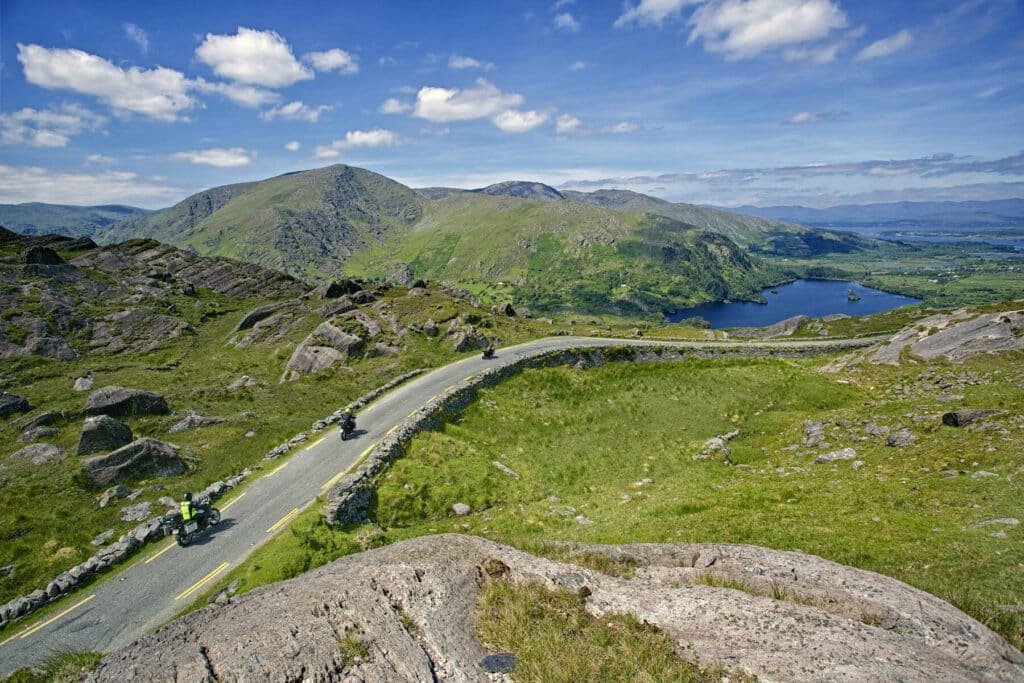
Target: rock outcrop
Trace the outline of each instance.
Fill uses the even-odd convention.
[[[82,462],[82,471],[90,482],[97,486],[106,486],[113,483],[145,477],[160,476],[172,476],[184,473],[187,467],[174,448],[163,442],[150,438],[141,438],[106,455],[89,458]]]
[[[122,447],[132,442],[133,436],[130,428],[114,418],[104,414],[85,418],[77,447],[77,454],[83,455],[112,450]]]
[[[97,390],[89,395],[84,412],[88,415],[95,415],[104,414],[109,416],[118,417],[140,415],[155,415],[166,414],[170,411],[165,398],[156,392],[113,386],[108,386]]]
[[[770,326],[759,328],[737,328],[731,331],[732,336],[753,338],[760,339],[768,339],[783,336],[791,336],[803,323],[807,322],[811,319],[804,315],[798,315],[778,322]]]
[[[329,322],[323,322],[295,350],[280,381],[292,381],[302,376],[328,368],[340,361],[347,359],[352,355],[361,352],[364,347],[365,339],[341,330]],[[370,320],[365,314],[359,313],[360,317]]]
[[[49,461],[62,455],[63,451],[58,447],[52,444],[46,443],[34,443],[20,449],[10,456],[14,460],[20,459],[29,461],[34,465],[42,465]]]
[[[960,362],[978,354],[1014,350],[1024,350],[1024,310],[980,314],[973,317],[964,310],[922,318],[913,326],[901,331],[867,358],[873,363],[898,364],[903,350],[927,360],[943,357],[955,362]]]
[[[998,409],[960,409],[962,410],[951,411],[942,415],[942,422],[946,425],[956,427],[963,427],[989,416],[1003,414],[1006,412]]]
[[[28,412],[33,408],[32,404],[24,397],[1,390],[0,391],[0,418],[5,418],[13,414],[21,412]]]
[[[1024,656],[995,633],[940,599],[881,575],[840,565],[814,556],[744,545],[702,544],[579,546],[577,550],[637,566],[631,577],[618,577],[534,556],[475,537],[446,535],[413,539],[338,560],[302,576],[204,607],[109,655],[87,681],[163,680],[172,671],[178,680],[267,680],[350,681],[494,680],[481,664],[490,653],[473,634],[478,592],[491,581],[532,582],[576,593],[587,611],[596,616],[624,612],[667,633],[688,656],[770,680],[803,681],[1009,681],[1024,678]],[[744,589],[705,585],[701,579],[709,577]]]

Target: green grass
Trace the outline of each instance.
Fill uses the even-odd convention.
[[[13,672],[3,680],[7,683],[73,683],[82,680],[83,676],[92,671],[99,665],[102,655],[98,653],[81,653],[68,651],[55,653],[36,666],[20,669]]]
[[[565,591],[549,591],[538,584],[516,585],[497,580],[485,586],[481,593],[478,612],[478,636],[495,651],[515,653],[516,665],[511,674],[517,682],[569,683],[578,681],[689,682],[751,681],[756,679],[714,667],[707,667],[679,656],[669,636],[628,616],[617,615],[598,619],[587,614],[578,595]]]
[[[866,366],[839,376],[816,373],[823,360],[782,361],[763,359],[700,360],[666,365],[611,365],[585,371],[563,368],[527,372],[488,391],[458,419],[433,432],[422,433],[384,476],[373,502],[373,523],[341,531],[328,528],[311,513],[289,537],[285,534],[256,553],[262,567],[274,570],[248,576],[247,587],[289,576],[286,565],[293,554],[308,556],[310,566],[343,552],[451,530],[476,534],[535,553],[566,556],[548,541],[627,542],[735,542],[802,551],[895,577],[947,600],[992,627],[1018,647],[1024,646],[1024,619],[1001,608],[1021,602],[1024,591],[1020,527],[1005,527],[1006,538],[990,536],[1000,527],[971,527],[975,522],[1019,515],[1018,457],[1024,446],[1024,425],[1013,417],[1024,403],[1024,354],[1013,353],[975,359],[963,365],[910,363],[899,368]],[[911,426],[919,438],[914,446],[898,449],[862,431],[868,419],[894,428],[910,425],[907,415],[938,414],[954,406],[936,400],[945,389],[928,383],[905,394],[896,387],[917,387],[917,376],[926,370],[944,373],[976,372],[985,382],[964,386],[962,405],[1000,407],[1012,411],[1002,422],[1010,435],[945,427],[937,420]],[[805,419],[830,421],[827,436],[833,447],[854,446],[864,466],[811,464],[817,450],[800,447]],[[738,428],[741,435],[730,442],[732,468],[717,459],[693,460],[707,438]],[[999,477],[943,476],[950,470],[993,470]],[[473,514],[456,518],[450,510],[455,501],[471,505]],[[500,461],[521,475],[516,482],[491,463]],[[587,517],[593,524],[578,524],[576,516]]]

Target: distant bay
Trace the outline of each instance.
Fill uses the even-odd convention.
[[[761,291],[768,303],[759,303],[742,301],[709,303],[678,311],[666,316],[671,323],[698,316],[709,322],[712,329],[736,327],[759,327],[766,326],[797,315],[804,315],[814,318],[837,314],[863,316],[920,303],[918,299],[862,286],[854,282],[803,279]],[[851,290],[860,298],[851,302],[849,294]]]

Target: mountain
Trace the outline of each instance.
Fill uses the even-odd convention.
[[[754,297],[761,287],[779,276],[723,235],[650,213],[614,211],[573,201],[542,201],[464,192],[425,204],[423,217],[408,234],[393,233],[382,245],[353,255],[347,267],[352,274],[382,278],[396,262],[406,263],[417,276],[454,282],[477,293],[509,298],[538,310],[585,310],[623,314],[658,313],[702,301]]]
[[[554,188],[540,182],[520,181],[506,181],[470,191],[472,192],[496,196],[507,196],[544,201],[551,201],[565,199],[564,195]]]
[[[98,229],[129,218],[146,215],[151,211],[135,207],[118,205],[84,206],[49,204],[35,202],[18,204],[0,204],[0,225],[19,233],[36,235],[51,234],[59,234],[75,237],[91,235]]]
[[[869,246],[870,242],[859,237],[817,230],[767,217],[758,217],[684,203],[676,203],[626,190],[603,189],[589,193],[570,191],[562,193],[570,200],[618,210],[642,211],[666,217],[720,233],[752,251],[781,256],[807,256],[849,252]]]
[[[102,242],[115,242],[134,237],[147,237],[194,249],[201,254],[236,258],[286,272],[303,279],[321,279],[340,275],[348,258],[356,251],[379,244],[389,232],[408,230],[420,217],[426,200],[407,187],[376,173],[343,165],[281,175],[267,180],[213,188],[192,196],[163,211],[117,223],[97,235]]]
[[[791,221],[818,227],[877,227],[939,229],[1002,227],[1024,226],[1024,199],[1007,199],[1005,200],[950,202],[906,202],[857,205],[843,205],[820,209],[798,206],[775,206],[765,207],[743,206],[729,210],[738,213],[777,220]]]
[[[566,200],[560,192],[542,183],[506,182],[472,191],[435,192],[444,199],[431,200],[395,181],[362,169],[337,165],[203,191],[165,210],[119,222],[99,232],[98,239],[107,243],[146,236],[209,256],[226,256],[273,268],[307,280],[352,275],[384,278],[397,272],[442,280],[538,310],[565,309],[654,314],[709,300],[755,297],[760,288],[782,278],[748,254],[727,236],[667,217],[633,211],[623,212]],[[763,221],[739,216],[739,222],[755,224]]]

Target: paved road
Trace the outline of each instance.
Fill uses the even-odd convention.
[[[829,350],[831,342],[807,341],[779,343],[665,342],[556,336],[498,350],[496,360],[484,361],[477,355],[451,364],[407,382],[369,405],[359,414],[357,438],[342,442],[333,428],[297,447],[301,450],[282,462],[274,462],[240,493],[231,492],[217,503],[223,513],[223,522],[187,548],[178,547],[171,538],[153,546],[143,560],[123,570],[99,587],[89,587],[63,600],[59,610],[32,628],[0,633],[0,675],[41,660],[58,651],[111,651],[127,644],[169,620],[227,571],[239,565],[254,549],[286,527],[288,522],[326,490],[389,430],[448,387],[495,364],[535,355],[544,351],[585,346],[661,344],[696,349],[725,346],[734,349],[776,347]],[[325,396],[324,414],[333,410],[333,402]]]

